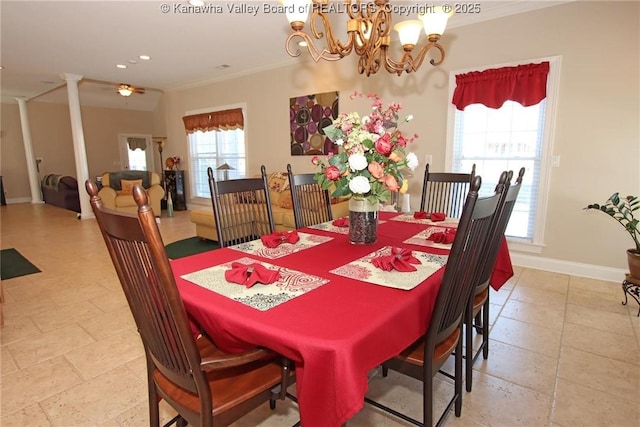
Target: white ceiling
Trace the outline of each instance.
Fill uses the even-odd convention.
[[[0,0],[0,77],[2,102],[15,102],[16,96],[48,102],[66,102],[65,74],[76,74],[84,77],[80,84],[80,97],[82,105],[145,110],[153,110],[163,91],[221,80],[270,68],[278,67],[301,60],[285,53],[285,40],[291,30],[283,13],[267,13],[264,5],[277,6],[279,1],[209,1],[209,5],[221,7],[222,13],[179,13],[187,1],[128,1],[106,0],[62,1]],[[482,1],[480,14],[454,15],[449,22],[449,28],[555,5],[566,1]],[[124,98],[117,94],[116,87],[120,82],[147,89],[145,93]],[[392,4],[427,4],[422,1],[391,1]],[[152,59],[148,61],[139,60],[138,55],[149,55]],[[117,69],[116,64],[128,64],[127,69]],[[231,67],[222,70],[216,67],[225,64]],[[231,11],[230,6],[245,9]],[[168,6],[169,12],[163,13],[162,8]],[[254,14],[249,11],[249,7],[257,9]],[[129,64],[129,60],[137,60],[137,64]],[[335,30],[344,39],[344,32]]]

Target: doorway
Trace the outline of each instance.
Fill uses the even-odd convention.
[[[154,164],[154,153],[151,135],[137,134],[121,134],[119,137],[119,148],[122,168],[126,170],[137,170],[152,171],[155,169]]]

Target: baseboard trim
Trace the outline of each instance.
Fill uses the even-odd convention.
[[[618,282],[622,282],[625,276],[626,270],[602,266],[560,260],[534,256],[519,253],[511,252],[511,258],[514,266],[544,270],[552,272],[607,281]]]

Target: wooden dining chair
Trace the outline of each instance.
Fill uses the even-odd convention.
[[[302,228],[333,220],[329,191],[324,189],[315,181],[313,173],[299,174],[293,174],[290,163],[287,168],[296,228]]]
[[[287,386],[292,380],[277,354],[265,348],[255,348],[239,354],[229,354],[222,351],[204,334],[194,337],[164,246],[147,194],[140,185],[133,186],[133,196],[138,206],[137,214],[113,211],[105,207],[98,193],[97,185],[88,179],[86,186],[92,208],[135,321],[145,350],[147,367],[150,426],[159,426],[159,398],[164,399],[180,415],[179,424],[197,426],[228,425],[268,400],[274,408],[276,399],[284,399]]]
[[[382,364],[383,377],[387,375],[388,368],[423,381],[423,422],[419,421],[390,407],[368,398],[364,401],[418,426],[431,426],[433,422],[433,378],[451,355],[455,356],[454,375],[444,374],[454,379],[454,393],[437,424],[442,425],[450,409],[455,405],[455,415],[460,417],[462,406],[462,359],[463,355],[462,340],[463,320],[470,297],[475,285],[483,252],[492,221],[497,213],[501,195],[497,193],[489,197],[477,198],[481,183],[481,178],[477,175],[471,184],[448,259],[431,318],[421,320],[426,322],[426,334],[396,356]]]
[[[420,205],[420,211],[427,212],[444,212],[448,218],[460,218],[465,200],[475,173],[476,165],[472,165],[472,170],[470,174],[461,173],[430,172],[430,164],[426,164],[423,181],[422,194]]]
[[[261,166],[261,178],[248,178],[229,180],[215,181],[213,168],[209,167],[207,171],[216,228],[220,246],[225,247],[258,239],[260,236],[273,233],[275,228],[268,188],[268,184],[265,167]]]
[[[481,270],[474,292],[471,297],[465,318],[465,386],[468,392],[472,391],[473,375],[473,365],[482,352],[484,360],[488,358],[489,350],[489,298],[490,292],[489,288],[491,276],[496,262],[497,256],[503,241],[506,229],[519,193],[525,171],[525,168],[521,168],[514,184],[510,185],[513,175],[512,171],[502,173],[496,191],[502,194],[499,211],[492,225],[486,248],[481,263]],[[474,354],[473,348],[474,328],[482,337],[482,342]]]

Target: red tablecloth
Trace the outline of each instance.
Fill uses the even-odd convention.
[[[384,246],[404,246],[418,251],[446,254],[448,250],[401,244],[404,240],[421,231],[425,225],[387,221],[379,226],[379,240],[373,245],[356,246],[349,243],[346,235],[310,229],[304,231],[334,237],[331,241],[268,262],[329,279],[329,283],[266,311],[257,310],[184,280],[179,276],[248,255],[231,249],[220,249],[172,261],[173,270],[188,313],[215,341],[224,350],[235,353],[257,345],[267,347],[293,360],[296,365],[296,384],[302,424],[306,427],[323,427],[340,426],[361,409],[367,388],[367,372],[395,355],[426,332],[426,319],[430,318],[444,268],[410,291],[384,287],[332,274],[330,270],[348,263]],[[493,276],[498,287],[512,275],[509,253],[502,249],[499,255],[500,263]],[[393,213],[381,212],[381,218],[389,218]]]

